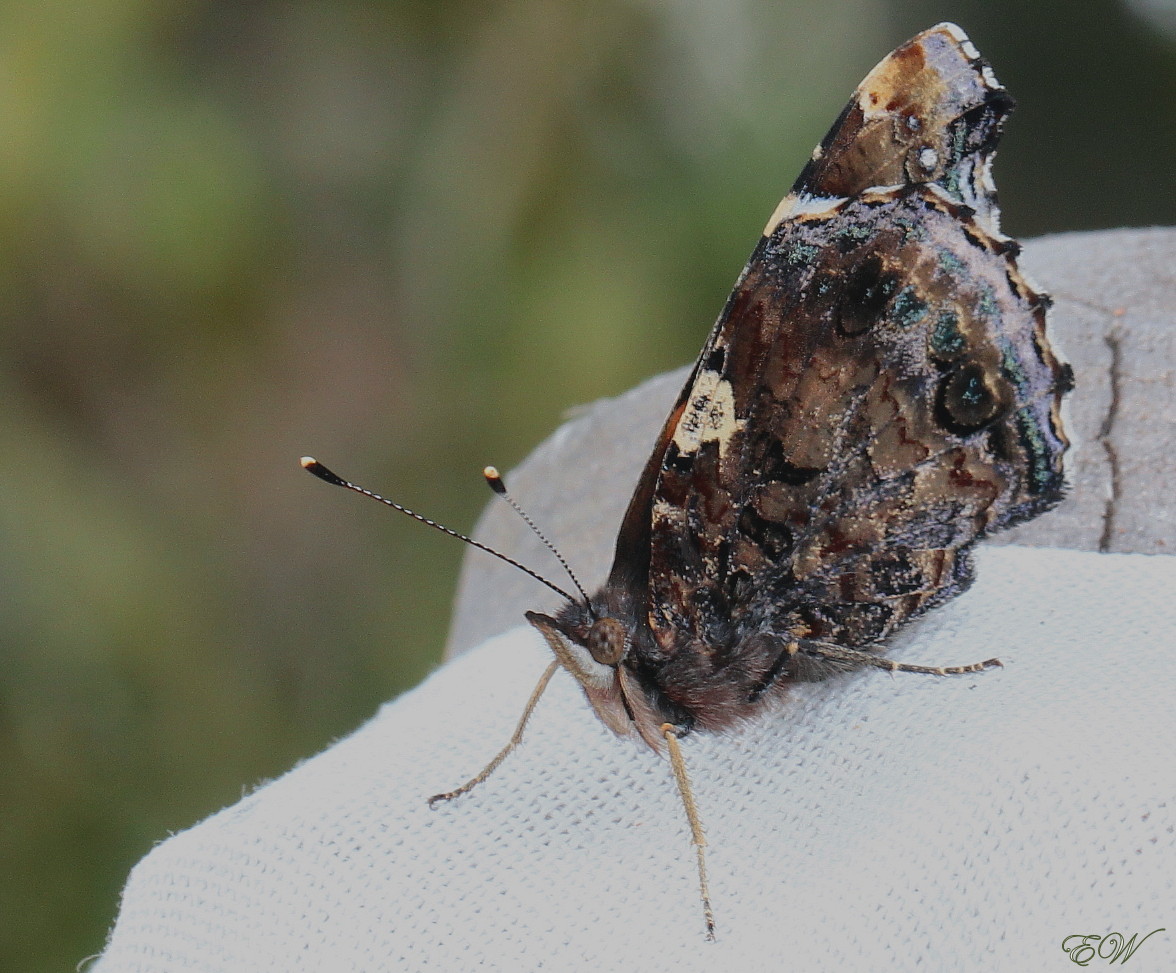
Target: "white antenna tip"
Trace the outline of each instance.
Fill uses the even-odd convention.
[[[501,476],[498,471],[494,466],[486,466],[483,470],[483,476],[487,483],[495,493],[502,495],[506,495],[506,488]]]

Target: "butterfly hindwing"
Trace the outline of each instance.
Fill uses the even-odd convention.
[[[748,651],[764,633],[854,647],[875,644],[908,619],[963,589],[970,578],[968,550],[984,534],[1040,512],[1061,498],[1064,440],[1056,414],[1066,374],[1044,342],[1044,304],[1019,275],[1011,258],[953,203],[932,187],[918,186],[843,200],[826,213],[784,223],[760,247],[705,350],[663,454],[650,510],[649,613],[655,655],[672,698],[675,684],[721,684],[732,699],[755,684],[778,652],[767,643],[758,661]]]

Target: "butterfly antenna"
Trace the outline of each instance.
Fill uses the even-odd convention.
[[[483,476],[493,492],[504,499],[555,557],[564,569],[583,599],[584,604],[592,614],[591,603],[587,593],[563,556],[541,531],[524,510],[509,493],[499,471],[494,466],[486,466],[483,471]]]
[[[324,481],[378,501],[424,524],[489,554],[524,572],[545,585],[573,604],[577,603],[576,599],[567,592],[525,565],[467,536],[429,519],[397,503],[342,478],[312,457],[301,457],[301,466],[315,476]]]

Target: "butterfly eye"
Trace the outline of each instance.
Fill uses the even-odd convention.
[[[604,617],[595,621],[589,630],[586,642],[586,646],[595,661],[603,665],[615,665],[623,659],[625,648],[625,630],[621,622],[611,617]]]

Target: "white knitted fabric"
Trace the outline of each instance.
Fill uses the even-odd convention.
[[[729,736],[690,736],[682,742],[707,834],[718,942],[705,942],[688,827],[667,762],[612,735],[597,722],[569,675],[557,674],[521,746],[480,789],[432,812],[425,798],[467,780],[505,742],[550,654],[536,632],[518,628],[472,651],[378,713],[353,735],[201,824],[162,843],[134,869],[99,973],[130,971],[623,970],[1038,970],[1071,968],[1061,942],[1071,934],[1156,933],[1131,958],[1136,972],[1176,969],[1176,558],[1007,548],[981,551],[977,586],[898,637],[888,654],[908,662],[952,665],[1000,655],[1006,668],[953,678],[867,672],[793,689],[789,704]]]

